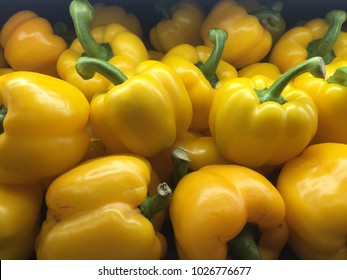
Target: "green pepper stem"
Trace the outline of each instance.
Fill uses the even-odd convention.
[[[338,84],[342,86],[347,87],[347,66],[339,68],[334,72],[334,74],[327,79],[327,82],[330,83]]]
[[[149,220],[150,220],[158,213],[168,207],[172,197],[172,191],[168,184],[164,182],[158,185],[156,194],[152,196],[147,196],[147,197],[143,203],[139,207],[142,214],[144,216]]]
[[[286,28],[286,24],[284,19],[281,14],[281,11],[283,7],[283,3],[281,2],[275,2],[271,7],[271,9],[264,9],[253,12],[252,14],[256,16],[264,28],[271,34],[273,43],[277,41],[281,35],[285,32]]]
[[[275,11],[280,12],[283,10],[283,2],[279,1],[275,2],[271,5],[271,10]]]
[[[204,75],[209,82],[214,86],[214,81],[216,78],[216,73],[219,63],[221,59],[225,44],[226,40],[227,40],[228,34],[225,30],[218,28],[214,28],[210,30],[209,29],[208,37],[210,41],[214,46],[211,53],[209,57],[205,63],[199,62],[196,65]]]
[[[309,72],[315,77],[321,78],[325,78],[325,65],[323,59],[320,57],[313,57],[302,62],[287,71],[283,74],[267,89],[260,90],[256,90],[258,96],[261,103],[268,101],[274,101],[283,104],[287,102],[281,95],[286,86],[296,77],[302,73]]]
[[[341,31],[342,25],[346,21],[347,15],[344,10],[332,10],[327,14],[325,18],[329,26],[327,31],[323,38],[313,41],[309,44],[307,48],[308,54],[308,58],[316,56],[319,56],[323,58],[325,63],[328,64],[336,57],[334,53],[333,48]]]
[[[108,61],[113,55],[110,45],[108,43],[100,44],[93,38],[89,29],[89,22],[93,19],[94,15],[94,9],[90,3],[86,0],[72,0],[69,7],[69,11],[72,18],[76,34],[77,37],[85,52],[85,56],[97,58]]]
[[[68,28],[65,22],[59,21],[57,22],[55,22],[52,27],[53,28],[53,32],[55,35],[62,36],[68,32]]]
[[[75,66],[76,70],[81,77],[86,80],[93,78],[96,72],[100,73],[115,85],[118,85],[124,82],[128,79],[127,77],[120,69],[106,61],[100,59],[88,57],[80,57],[77,61]]]
[[[187,152],[187,151],[182,148],[177,148],[172,151],[171,156],[172,161],[173,165],[172,184],[175,187],[178,183],[188,172],[191,161]]]
[[[0,104],[0,134],[4,132],[4,128],[3,124],[5,117],[7,113],[7,109],[3,103],[1,106]]]
[[[258,18],[258,19],[263,25],[266,29],[270,28],[274,28],[281,20],[282,19],[281,14],[279,10],[271,9],[265,9],[256,10],[250,13],[252,15]]]
[[[161,14],[164,20],[170,20],[172,18],[172,14],[168,5],[168,2],[163,0],[157,0],[154,6],[154,9]]]
[[[246,224],[240,233],[233,239],[228,243],[228,252],[232,259],[235,258],[243,260],[261,260],[260,252],[259,252],[257,244],[258,234],[259,236],[259,230],[257,225],[250,224]]]
[[[53,23],[53,33],[63,38],[67,44],[69,47],[75,38],[76,38],[75,31],[71,29],[69,29],[68,25],[64,22],[60,21]]]

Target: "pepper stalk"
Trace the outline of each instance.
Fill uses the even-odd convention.
[[[72,0],[69,7],[69,11],[72,18],[75,30],[76,35],[85,52],[84,55],[88,57],[92,57],[101,59],[107,61],[113,57],[111,46],[107,43],[99,44],[92,36],[88,25],[90,21],[94,18],[95,11],[91,4],[86,0]]]
[[[246,224],[240,233],[234,238],[228,242],[228,253],[233,260],[235,258],[243,260],[260,260],[261,256],[258,248],[257,243],[259,239],[260,232],[258,226],[253,224]]]
[[[333,50],[334,45],[337,40],[341,30],[343,24],[347,18],[347,13],[343,10],[332,10],[327,14],[325,18],[328,23],[328,29],[326,33],[323,38],[313,41],[309,44],[307,48],[308,54],[308,58],[318,56],[322,57],[325,63],[326,64],[330,63],[336,56]]]
[[[327,82],[330,83],[339,84],[339,85],[347,87],[347,66],[339,68],[334,72],[334,74],[327,79]]]
[[[294,78],[303,73],[309,72],[315,77],[321,78],[325,78],[326,73],[325,68],[325,64],[322,57],[313,57],[302,62],[287,71],[283,74],[268,88],[260,90],[255,90],[258,96],[261,103],[269,101],[273,101],[277,102],[282,105],[288,102],[281,95],[284,89]]]
[[[156,194],[152,196],[147,196],[144,202],[139,207],[142,214],[144,216],[149,220],[150,220],[158,213],[163,210],[167,208],[171,200],[172,196],[172,191],[168,184],[164,182],[158,185]]]
[[[189,166],[191,162],[187,151],[182,148],[177,148],[172,151],[171,156],[172,161],[173,165],[172,184],[172,186],[176,186],[181,179],[189,172]]]
[[[258,19],[262,25],[271,35],[273,39],[273,42],[277,41],[280,36],[284,33],[286,26],[285,22],[282,16],[281,15],[282,6],[283,6],[282,2],[276,2],[271,8],[271,9],[266,8],[264,9],[260,9],[250,12],[250,14],[258,18]]]
[[[196,65],[208,80],[214,89],[218,81],[218,78],[216,74],[217,69],[222,56],[226,40],[227,40],[228,34],[225,30],[218,28],[214,28],[209,30],[208,37],[210,41],[214,46],[210,55],[210,56],[204,64],[200,61],[196,63]]]
[[[154,9],[159,13],[162,15],[163,19],[168,20],[170,20],[172,18],[172,14],[170,10],[170,8],[167,1],[161,0],[157,0],[154,6]]]
[[[76,63],[76,70],[81,77],[86,80],[93,78],[96,73],[97,72],[104,76],[115,85],[118,85],[126,81],[128,78],[119,68],[101,59],[88,57],[80,57]]]

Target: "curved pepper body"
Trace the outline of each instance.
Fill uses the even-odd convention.
[[[4,49],[4,54],[7,62],[14,70],[33,71],[54,76],[58,76],[56,66],[59,57],[67,47],[66,43],[62,37],[54,34],[50,22],[46,19],[29,10],[24,10],[16,13],[5,22],[2,28],[0,43]]]
[[[177,139],[172,149],[177,148],[183,148],[188,153],[190,161],[189,168],[190,170],[195,171],[207,165],[227,164],[231,163],[221,156],[216,147],[214,137],[210,136],[205,136],[199,135],[192,133],[187,133],[181,137]]]
[[[275,80],[281,75],[281,73],[279,69],[275,64],[267,62],[258,62],[260,63],[256,63],[243,67],[244,68],[238,70],[238,77],[242,77],[251,78],[254,76],[259,75],[263,75]]]
[[[277,259],[288,238],[288,232],[284,221],[285,209],[284,202],[274,186],[263,176],[248,168],[235,165],[210,165],[190,173],[183,177],[176,187],[173,196],[170,206],[170,216],[172,223],[178,252],[181,259],[227,259],[227,243],[239,234],[243,227],[248,223],[256,224],[262,233],[258,245],[262,259]]]
[[[273,2],[271,6],[261,4],[256,0],[238,0],[237,2],[246,9],[248,13],[255,14],[258,12],[272,11],[276,11],[279,13],[280,17],[278,21],[277,22],[273,22],[267,18],[261,19],[260,20],[262,24],[270,33],[274,42],[276,42],[286,30],[286,22],[285,20],[280,13],[281,13],[283,4],[282,2]]]
[[[186,44],[181,44],[168,51],[161,61],[174,69],[176,73],[180,76],[189,94],[193,109],[193,117],[190,130],[197,131],[203,131],[208,129],[208,122],[210,110],[215,93],[215,87],[204,75],[196,65],[199,62],[205,63],[212,51],[212,49],[206,46],[194,46]],[[221,59],[216,70],[216,76],[220,82],[221,81],[226,78],[237,77],[237,72],[235,68]]]
[[[36,244],[37,259],[159,259],[164,256],[166,248],[165,238],[155,230],[151,222],[142,215],[138,207],[145,200],[151,180],[151,167],[145,159],[137,156],[128,154],[129,155],[112,155],[88,161],[63,174],[53,181],[47,190],[46,201],[48,212]]]
[[[266,165],[279,165],[296,156],[303,151],[313,138],[317,129],[318,115],[316,106],[310,95],[304,91],[288,85],[281,95],[289,102],[282,105],[273,101],[269,101],[261,103],[254,89],[260,89],[269,88],[273,80],[264,76],[257,75],[250,78],[237,78],[226,81],[219,89],[212,104],[210,116],[210,130],[216,141],[216,145],[222,156],[235,163],[254,168]]]
[[[195,171],[199,169],[204,166],[214,164],[226,164],[231,163],[220,155],[217,149],[215,144],[214,137],[210,136],[204,136],[199,133],[191,131],[187,131],[187,132],[178,137],[174,143],[171,147],[148,159],[156,172],[163,181],[169,181],[172,174],[174,168],[172,160],[172,153],[176,148],[180,148],[185,150],[188,154],[190,162],[189,163],[189,170]]]
[[[272,39],[271,35],[261,24],[257,17],[247,13],[246,9],[233,0],[223,0],[217,2],[207,15],[202,25],[201,31],[201,35],[206,46],[212,46],[208,39],[208,31],[213,28],[221,28],[228,32],[228,36],[222,58],[226,61],[234,66],[238,69],[253,63],[258,62],[268,54],[272,46]]]
[[[64,81],[47,75],[32,72],[16,71],[0,77],[0,103],[6,112],[3,116],[3,130],[0,136],[0,175],[1,181],[9,183],[18,183],[35,182],[44,178],[56,175],[72,167],[82,159],[88,148],[89,142],[89,136],[85,129],[87,125],[89,114],[89,104],[82,92],[75,87]]]
[[[332,77],[336,70],[342,67],[347,67],[347,61],[341,61],[339,62],[333,62],[326,66],[326,79],[322,79],[316,78],[307,73],[301,75],[292,82],[294,87],[304,90],[310,94],[316,104],[318,112],[318,124],[317,131],[311,143],[316,143],[333,142],[347,144],[347,115],[346,111],[347,107],[347,84],[341,84],[333,82],[328,82],[330,77]]]
[[[309,21],[302,26],[296,26],[286,31],[274,45],[269,56],[269,62],[277,65],[282,73],[283,73],[301,62],[305,60],[309,57],[308,47],[311,42],[323,38],[328,29],[328,24],[325,19],[317,18]],[[347,33],[341,31],[333,47],[333,50],[336,56],[333,60],[347,59],[347,53],[346,49],[347,43]]]
[[[336,56],[332,61],[332,63],[345,60],[347,59],[347,31],[341,31],[338,38],[336,42],[335,41],[334,49]]]
[[[163,63],[154,61],[144,61],[137,66],[135,74],[124,82],[118,85],[111,87],[108,92],[96,96],[91,102],[91,106],[90,119],[92,127],[98,138],[102,140],[109,151],[113,153],[125,152],[129,151],[145,157],[150,157],[170,147],[174,142],[177,137],[187,131],[191,123],[192,117],[192,105],[183,83],[173,69]]]
[[[214,137],[209,135],[203,135],[199,133],[191,131],[188,131],[177,138],[174,144],[168,149],[158,154],[153,157],[149,158],[150,162],[162,181],[168,181],[173,173],[174,166],[172,160],[172,152],[178,148],[185,150],[187,152],[189,159],[189,171],[196,171],[205,166],[212,165],[217,165],[234,164],[221,155],[217,148]],[[264,175],[269,175],[274,170],[274,166],[263,166],[254,170]]]
[[[133,14],[126,11],[122,6],[116,5],[107,5],[104,3],[98,2],[93,4],[94,15],[93,19],[89,22],[89,28],[92,29],[95,27],[112,23],[118,23],[122,25],[130,31],[142,39],[143,33],[141,24],[138,18]]]
[[[40,185],[36,184],[20,184],[14,185],[10,184],[0,183],[0,224],[1,228],[0,237],[0,259],[2,260],[29,259],[34,253],[34,244],[41,225],[41,220],[40,212],[42,205],[44,194]]]
[[[319,259],[323,260],[336,259],[347,259],[347,250],[346,246],[347,226],[346,218],[347,212],[347,177],[346,173],[347,163],[347,145],[336,143],[322,143],[309,146],[300,156],[287,162],[283,167],[279,175],[277,183],[277,188],[284,200],[286,207],[286,221],[290,230],[289,244],[297,256],[301,259]]]
[[[204,11],[197,2],[190,0],[183,0],[170,7],[171,17],[169,18],[164,18],[158,22],[155,26],[151,28],[149,36],[151,43],[156,50],[165,53],[175,46],[182,44],[189,44],[195,46],[202,44],[202,39],[200,35],[200,29],[205,17]]]
[[[109,63],[114,65],[117,67],[127,75],[132,75],[137,64],[148,59],[148,52],[142,40],[137,36],[120,24],[114,23],[95,27],[91,31],[92,37],[99,43],[103,43],[108,42],[111,47],[113,55],[108,61]],[[58,75],[63,79],[74,85],[82,91],[89,101],[90,101],[95,94],[103,90],[105,90],[111,85],[110,81],[97,72],[92,79],[84,80],[78,73],[75,68],[78,59],[83,56],[84,50],[77,38],[75,39],[69,48],[62,53],[59,58],[57,64]]]

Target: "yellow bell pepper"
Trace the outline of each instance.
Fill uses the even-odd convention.
[[[286,221],[290,231],[289,241],[288,242],[290,246],[299,259],[318,259],[323,260],[340,259],[347,260],[347,254],[346,238],[347,234],[347,194],[346,190],[347,186],[347,145],[338,143],[320,143],[308,147],[302,154],[286,163],[283,167],[279,175],[277,182],[277,188],[284,200],[286,207]]]
[[[19,183],[36,182],[44,178],[56,175],[67,170],[80,161],[88,149],[89,137],[85,129],[87,125],[89,114],[89,104],[82,92],[75,87],[60,79],[47,75],[33,72],[15,71],[1,76],[0,77],[0,177],[2,182],[9,183]]]
[[[228,38],[226,42],[222,57],[223,59],[239,69],[253,63],[259,62],[261,60],[269,53],[272,46],[272,37],[268,30],[262,25],[258,17],[254,15],[249,14],[246,9],[233,0],[220,0],[211,8],[204,21],[201,28],[201,35],[206,46],[211,46],[211,43],[208,38],[208,32],[213,28],[221,28],[228,32]],[[276,11],[269,11],[262,14],[262,18],[269,18],[273,21],[276,22],[280,20],[280,14]]]
[[[204,9],[194,0],[182,0],[177,3],[173,4],[169,7],[167,7],[167,2],[160,0],[156,2],[156,9],[163,14],[163,18],[156,25],[150,29],[149,38],[152,45],[158,51],[165,53],[171,49],[171,48],[181,44],[189,44],[195,46],[202,44],[202,39],[200,35],[200,29],[205,17]]]
[[[316,143],[333,142],[347,144],[347,75],[347,60],[328,64],[326,67],[326,79],[321,79],[314,77],[308,73],[303,74],[296,78],[292,83],[294,87],[307,91],[313,99],[317,107],[318,113],[318,124],[317,131],[311,143]]]
[[[160,184],[158,188],[159,192],[154,196],[147,198],[152,171],[149,162],[139,156],[129,155],[113,155],[88,161],[63,174],[53,181],[46,193],[47,216],[42,226],[36,245],[36,252],[38,260],[47,259],[90,259],[94,260],[113,259],[158,259],[163,258],[166,252],[166,239],[160,232],[156,230],[150,220],[155,214],[166,208],[171,199],[171,189],[165,184]]]
[[[334,60],[347,58],[347,33],[342,31],[341,28],[346,19],[346,12],[342,10],[333,10],[326,14],[325,19],[319,18],[312,19],[310,20],[302,26],[296,26],[286,31],[274,45],[269,57],[269,62],[277,65],[282,73],[288,70],[308,58],[319,56],[324,59],[325,64],[328,64]]]
[[[178,162],[180,165],[181,156],[176,154],[177,149],[181,149],[185,151],[187,159],[187,163],[189,166],[189,171],[196,171],[205,166],[212,165],[234,164],[223,157],[218,150],[213,136],[208,136],[192,131],[188,131],[177,138],[174,144],[168,149],[148,159],[154,169],[161,179],[162,181],[171,182],[176,167],[175,158],[178,158]],[[270,174],[275,168],[271,166],[263,166],[254,170],[266,176]],[[176,181],[169,185],[174,186],[177,180],[173,180]]]
[[[143,32],[141,24],[138,18],[133,14],[126,11],[122,6],[116,5],[107,5],[104,3],[98,2],[93,4],[94,14],[93,18],[89,24],[89,28],[92,29],[95,27],[112,23],[118,23],[122,25],[130,31],[136,35],[141,38],[143,37]]]
[[[288,230],[284,220],[285,212],[285,206],[282,198],[276,189],[264,176],[249,168],[231,164],[227,165],[214,165],[206,166],[183,177],[175,188],[170,205],[170,213],[179,259],[222,259],[238,257],[244,259],[277,259],[288,238]],[[249,248],[239,248],[240,243],[235,238],[247,242]],[[248,239],[241,237],[250,230],[248,234],[253,237]],[[258,242],[254,240],[254,234],[259,238]],[[260,238],[256,232],[260,230]],[[234,253],[228,256],[228,251]]]
[[[290,81],[300,74],[309,71],[317,77],[324,78],[324,64],[322,58],[316,57],[306,61],[289,70],[275,81],[265,76],[258,75],[251,78],[236,78],[227,80],[218,90],[212,104],[210,115],[210,130],[215,139],[217,147],[222,156],[235,163],[249,167],[256,168],[266,165],[274,166],[279,165],[296,156],[308,145],[316,133],[318,118],[317,109],[313,100],[307,92],[290,86]]]
[[[148,59],[148,52],[142,40],[123,26],[121,24],[113,23],[96,27],[91,30],[88,29],[88,23],[93,19],[94,13],[93,8],[87,0],[73,0],[70,5],[70,13],[74,23],[77,37],[72,43],[70,47],[61,54],[57,63],[57,69],[60,77],[79,88],[85,95],[89,102],[95,94],[102,90],[107,89],[110,85],[110,81],[98,73],[92,79],[86,80],[82,79],[75,69],[77,60],[82,56],[93,57],[105,60],[119,68],[128,75],[132,74],[136,65],[140,62]]]
[[[148,58],[151,60],[159,60],[157,61],[161,60],[164,56],[164,54],[163,53],[152,49],[148,49]]]
[[[33,256],[35,252],[34,247],[35,240],[39,232],[41,224],[41,215],[40,213],[44,196],[42,188],[39,184],[20,184],[14,185],[10,184],[0,183],[0,225],[1,229],[0,234],[0,259],[3,260],[27,259]]]
[[[214,141],[214,137],[210,136],[204,136],[197,132],[188,131],[177,138],[173,145],[170,148],[163,151],[148,159],[154,169],[161,179],[163,181],[169,182],[172,178],[174,171],[175,165],[174,167],[173,152],[177,149],[182,149],[186,152],[189,159],[189,170],[194,171],[199,169],[204,166],[214,164],[226,164],[231,163],[223,158],[218,152]]]
[[[285,20],[282,16],[281,14],[283,7],[283,3],[281,2],[275,2],[270,6],[265,5],[261,4],[256,0],[237,0],[237,3],[244,7],[247,11],[248,13],[258,15],[263,12],[267,14],[269,10],[277,11],[278,12],[280,16],[279,20],[273,21],[269,17],[265,17],[260,20],[262,24],[270,33],[274,42],[276,42],[282,35],[286,30],[286,24]]]
[[[2,28],[0,41],[3,48],[6,60],[11,67],[15,70],[33,71],[54,76],[58,76],[56,66],[59,57],[67,47],[65,40],[61,37],[53,33],[53,28],[48,20],[38,15],[34,12],[29,10],[25,10],[14,13],[5,23]]]
[[[190,160],[189,165],[189,169],[192,171],[196,171],[205,166],[209,165],[226,164],[231,163],[221,156],[216,147],[214,137],[210,136],[206,136],[198,135],[195,133],[189,132],[178,138],[173,146],[170,150],[170,154],[176,148],[181,148],[185,150],[188,154]]]
[[[210,39],[214,45],[213,49],[202,45],[194,47],[188,44],[181,44],[168,51],[161,61],[173,68],[176,73],[180,76],[186,88],[191,100],[193,108],[193,117],[190,130],[197,131],[201,131],[208,130],[208,122],[210,109],[215,93],[216,84],[221,80],[232,77],[237,77],[237,71],[233,66],[221,59],[225,41],[227,38],[227,34],[224,30],[218,29],[212,29],[210,32]]]
[[[238,77],[243,77],[252,78],[253,76],[260,75],[264,75],[274,80],[275,80],[281,76],[281,73],[278,67],[274,64],[267,62],[259,62],[244,67],[238,70]]]
[[[92,78],[98,71],[107,77],[115,85],[110,87],[108,91],[98,94],[91,100],[90,109],[90,121],[93,131],[111,153],[131,152],[146,157],[150,157],[170,147],[178,136],[187,131],[192,121],[192,107],[189,96],[182,81],[172,68],[159,61],[149,60],[140,63],[136,68],[136,72],[132,77],[128,77],[112,64],[94,58],[82,57],[77,62],[77,71],[85,79]]]
[[[80,162],[82,162],[86,161],[90,159],[98,158],[104,156],[109,155],[109,154],[101,140],[96,138],[92,138],[90,139],[89,148],[85,155],[81,160]]]

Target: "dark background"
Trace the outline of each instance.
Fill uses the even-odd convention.
[[[24,9],[31,9],[43,17],[47,18],[53,23],[59,21],[63,21],[71,26],[71,20],[68,8],[71,0],[1,0],[0,5],[0,26],[13,14],[17,11]],[[299,21],[311,19],[313,17],[324,17],[327,12],[333,9],[343,9],[347,11],[347,0],[282,0],[283,8],[282,15],[286,20],[288,28]],[[158,22],[161,17],[153,8],[155,0],[90,0],[90,3],[102,2],[108,5],[114,4],[123,6],[127,11],[134,13],[140,20],[143,24],[143,28],[145,33],[154,25]],[[218,0],[196,0],[207,12]],[[275,2],[275,0],[258,0],[259,3],[266,4],[270,4]],[[168,3],[177,3],[179,0],[167,0]]]

